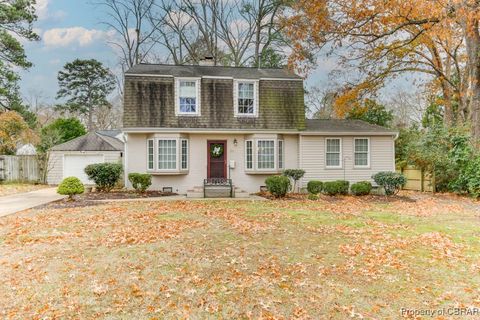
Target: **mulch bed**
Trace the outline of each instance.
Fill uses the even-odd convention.
[[[148,191],[144,194],[140,194],[136,192],[130,191],[113,191],[108,193],[100,192],[90,192],[80,195],[75,196],[75,201],[69,201],[66,199],[61,200],[37,207],[37,209],[47,208],[46,207],[55,209],[84,207],[91,206],[102,205],[102,203],[95,200],[108,200],[129,199],[152,198],[169,196],[178,195],[175,193],[164,192],[158,191]]]
[[[396,201],[415,202],[418,200],[409,196],[411,195],[407,193],[408,194],[401,194],[392,196],[376,195],[372,194],[365,196],[359,196],[358,198],[369,201],[372,201],[378,203],[387,203]],[[287,194],[284,198],[276,198],[268,192],[260,192],[255,195],[271,200],[292,201],[300,201],[308,199],[308,194],[302,193],[291,193]],[[352,195],[342,196],[330,196],[322,194],[319,194],[319,199],[328,202],[337,202],[342,201],[346,198],[351,197],[357,197]]]
[[[143,194],[131,191],[113,191],[108,193],[104,192],[95,192],[85,193],[77,198],[88,201],[89,200],[101,200],[122,199],[132,199],[147,198],[151,198],[169,196],[177,195],[176,193],[157,191],[148,191]]]

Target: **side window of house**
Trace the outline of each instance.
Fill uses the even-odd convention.
[[[256,116],[258,113],[257,107],[258,103],[257,98],[257,84],[253,81],[234,81],[235,99],[234,103],[235,107],[235,116]]]
[[[342,165],[341,139],[339,138],[326,138],[326,167],[329,168],[340,168]]]
[[[198,93],[199,89],[200,81],[193,79],[177,79],[176,86],[178,97],[176,103],[176,113],[180,115],[200,115],[200,98]]]
[[[357,167],[368,167],[369,165],[369,151],[370,153],[369,139],[367,138],[355,138],[354,141],[354,166]]]

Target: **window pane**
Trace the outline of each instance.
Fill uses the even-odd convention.
[[[326,166],[329,167],[339,167],[341,163],[341,158],[340,160],[341,152],[341,144],[340,139],[326,139]]]
[[[355,139],[355,166],[368,166],[368,156],[369,150],[368,139]]]
[[[355,153],[355,165],[358,166],[367,166],[368,164],[368,154],[366,153]]]
[[[153,170],[154,168],[154,141],[152,140],[148,140],[148,151],[147,149],[148,155],[148,169]]]
[[[182,140],[181,160],[182,161],[181,166],[182,169],[188,169],[188,141],[186,140]]]
[[[197,94],[196,87],[196,81],[179,81],[179,98],[180,112],[185,113],[195,113],[197,108],[196,107]]]
[[[261,140],[259,141],[258,142],[258,169],[274,169],[275,167],[275,144],[273,140]]]
[[[253,142],[251,141],[246,141],[246,168],[249,169],[253,169]]]
[[[176,169],[176,140],[158,140],[158,168],[161,170]]]
[[[254,84],[252,83],[238,83],[238,113],[241,114],[254,114]]]
[[[327,153],[326,158],[326,165],[329,166],[340,166],[340,154],[338,153]]]

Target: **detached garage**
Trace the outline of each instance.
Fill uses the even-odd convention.
[[[105,130],[93,132],[56,146],[51,149],[47,177],[48,184],[55,185],[59,184],[64,178],[74,176],[78,178],[85,184],[93,184],[88,178],[84,171],[85,167],[90,164],[108,162],[123,162],[123,158],[124,144],[121,139],[121,132],[118,130]]]

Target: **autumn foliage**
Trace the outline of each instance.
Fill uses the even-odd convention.
[[[17,112],[11,111],[0,113],[0,154],[15,154],[17,148],[23,144],[32,143],[37,143],[38,139],[37,135],[30,129],[28,125],[22,117]]]

